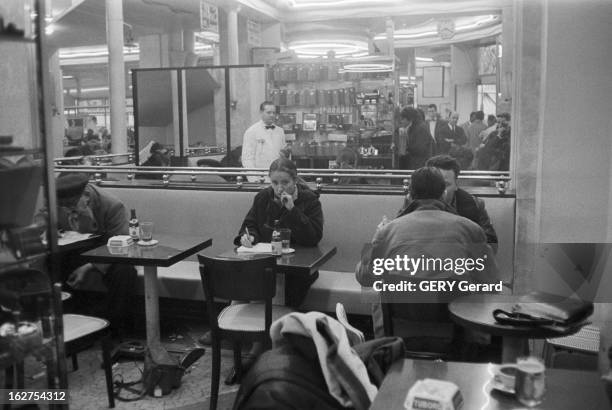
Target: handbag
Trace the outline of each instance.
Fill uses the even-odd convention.
[[[493,316],[498,323],[516,326],[545,327],[555,330],[564,331],[576,327],[580,327],[586,324],[586,320],[593,312],[593,304],[582,300],[565,298],[559,296],[535,292],[530,294],[523,296],[517,304],[513,306],[511,312],[504,311],[503,309],[497,309],[493,311]]]
[[[151,396],[157,397],[169,394],[174,389],[180,387],[182,378],[186,370],[205,353],[205,349],[201,348],[195,348],[188,352],[180,361],[173,358],[159,345],[146,349],[145,355],[144,368],[142,378],[136,381],[130,382],[115,382],[115,396],[118,400],[127,402],[139,400],[147,394]],[[132,397],[125,397],[120,395],[122,388],[136,395]],[[139,390],[131,387],[142,382],[142,388]]]

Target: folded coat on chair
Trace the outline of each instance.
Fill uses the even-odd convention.
[[[350,346],[344,326],[336,320],[320,312],[299,313],[295,312],[284,316],[272,324],[270,331],[273,347],[279,347],[290,343],[291,335],[297,335],[311,338],[315,346],[321,369],[330,393],[343,407],[351,407],[360,408],[359,403],[371,402],[377,394],[377,388],[369,379],[366,367],[361,359]]]

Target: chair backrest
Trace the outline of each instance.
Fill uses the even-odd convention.
[[[382,292],[381,295],[383,318],[383,323],[385,336],[402,336],[394,334],[393,325],[393,319],[397,318],[412,322],[431,323],[441,323],[452,324],[448,309],[448,303],[458,294],[454,293],[430,292],[404,292],[400,291],[398,292]],[[384,275],[384,280],[385,284],[400,284],[404,281],[416,284],[416,289],[419,289],[420,282],[429,281],[431,279],[425,279],[400,275]]]
[[[274,298],[276,290],[276,279],[275,275],[276,257],[268,256],[242,260],[198,255],[203,288],[207,301],[212,301],[216,298],[231,300],[263,301]]]

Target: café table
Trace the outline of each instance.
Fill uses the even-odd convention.
[[[418,380],[427,378],[444,380],[455,383],[462,393],[464,404],[462,408],[467,410],[478,409],[504,410],[517,409],[527,409],[513,395],[493,389],[493,376],[498,365],[490,363],[439,362],[420,360],[403,359],[394,363],[387,373],[370,410],[402,409],[410,387]],[[543,401],[536,409],[569,410],[582,409],[597,410],[610,409],[610,405],[602,382],[596,372],[555,369],[546,369],[546,393]]]
[[[502,337],[502,363],[515,362],[517,357],[529,353],[528,340],[571,335],[577,332],[581,326],[571,327],[562,332],[557,330],[541,327],[517,326],[498,323],[493,316],[493,310],[500,309],[508,312],[512,312],[512,308],[517,302],[517,297],[512,295],[490,294],[472,294],[457,298],[448,304],[451,319],[456,323],[466,328]]]
[[[306,276],[314,274],[325,263],[335,254],[337,250],[335,246],[322,246],[308,247],[291,244],[295,252],[288,254],[284,254],[277,257],[277,294],[272,303],[280,305],[284,305],[284,275],[301,275]],[[224,258],[240,259],[245,260],[261,257],[262,253],[238,253],[236,247],[217,256]]]
[[[84,260],[94,263],[117,263],[144,267],[144,285],[147,345],[151,347],[160,345],[160,336],[157,267],[168,267],[212,245],[212,238],[196,237],[181,235],[169,235],[159,234],[155,236],[159,243],[154,246],[144,246],[133,244],[119,254],[117,250],[111,250],[105,244],[80,255]]]

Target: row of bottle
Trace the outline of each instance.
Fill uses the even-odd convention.
[[[380,73],[376,72],[369,73],[361,72],[340,72],[342,68],[342,64],[335,62],[327,62],[325,63],[295,64],[277,64],[269,67],[267,74],[269,81],[281,82],[310,81],[314,82],[319,81],[351,81],[365,79],[388,78],[391,73],[385,72]]]
[[[358,101],[358,94],[353,86],[348,88],[332,89],[305,89],[299,90],[277,89],[271,89],[269,92],[269,99],[277,106],[323,106],[328,107],[349,106],[356,105]]]

